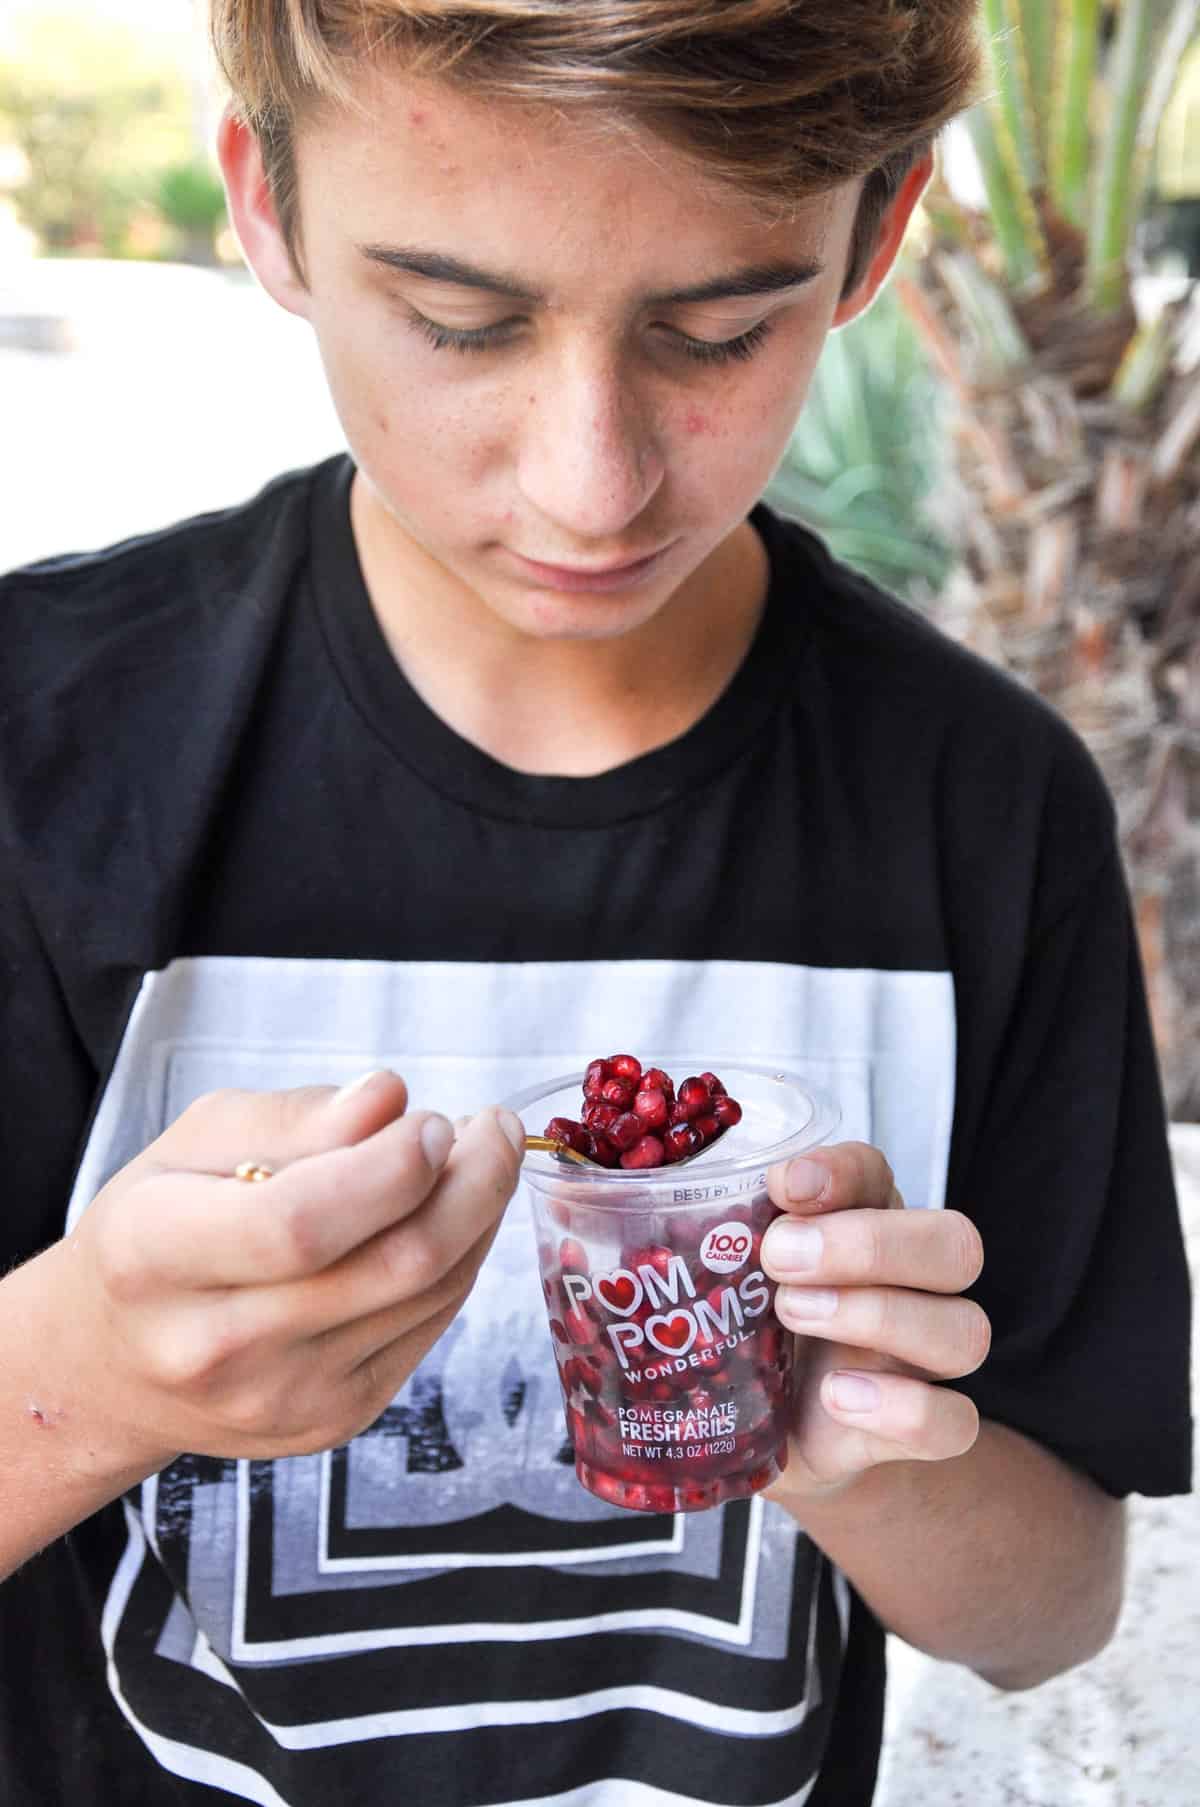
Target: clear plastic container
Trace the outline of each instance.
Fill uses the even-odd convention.
[[[578,1479],[592,1494],[629,1509],[664,1513],[701,1510],[754,1493],[774,1482],[786,1465],[793,1396],[794,1340],[773,1315],[774,1284],[760,1267],[762,1233],[778,1212],[766,1193],[767,1168],[828,1140],[840,1121],[837,1106],[798,1077],[771,1067],[720,1063],[720,1079],[743,1108],[743,1118],[703,1152],[675,1165],[633,1171],[585,1167],[536,1150],[526,1154],[523,1173],[532,1208],[543,1287]],[[506,1100],[534,1136],[555,1116],[580,1120],[583,1073],[562,1077]],[[706,1067],[674,1056],[642,1062],[669,1070],[678,1085]]]

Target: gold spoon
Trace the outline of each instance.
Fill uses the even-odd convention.
[[[600,1171],[612,1171],[589,1157],[579,1153],[560,1141],[542,1136],[525,1135],[525,1150],[547,1152],[574,1163],[588,1166]],[[706,1149],[702,1148],[695,1150],[671,1163],[671,1167],[678,1167],[698,1157]]]
[[[541,1151],[554,1154],[573,1162],[603,1170],[600,1163],[596,1162],[572,1149],[566,1144],[560,1141],[542,1136],[525,1135],[525,1147],[527,1151]]]

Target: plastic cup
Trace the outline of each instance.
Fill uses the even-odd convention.
[[[826,1141],[840,1120],[836,1106],[797,1076],[769,1067],[719,1063],[722,1082],[743,1107],[743,1119],[701,1153],[680,1164],[632,1171],[585,1167],[536,1150],[526,1154],[522,1174],[532,1210],[544,1295],[578,1479],[590,1493],[627,1509],[664,1513],[701,1510],[756,1493],[776,1480],[786,1467],[793,1398],[794,1340],[773,1315],[775,1284],[760,1267],[762,1233],[778,1212],[766,1193],[767,1168]],[[507,1101],[536,1136],[554,1116],[580,1119],[582,1072],[528,1090]],[[643,1063],[664,1066],[679,1082],[708,1065],[667,1057]]]

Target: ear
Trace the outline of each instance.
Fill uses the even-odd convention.
[[[232,223],[248,264],[267,293],[289,312],[309,318],[310,295],[291,258],[277,215],[256,134],[228,107],[219,123],[216,147],[224,179]]]
[[[931,152],[916,163],[908,173],[882,220],[877,246],[870,264],[857,288],[840,302],[832,318],[831,327],[843,326],[866,310],[887,278],[898,256],[910,218],[932,175],[934,160]]]

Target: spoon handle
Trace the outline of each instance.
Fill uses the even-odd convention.
[[[554,1154],[575,1163],[599,1168],[600,1163],[594,1161],[570,1148],[564,1143],[547,1137],[527,1135],[525,1139],[525,1150],[543,1151]]]

